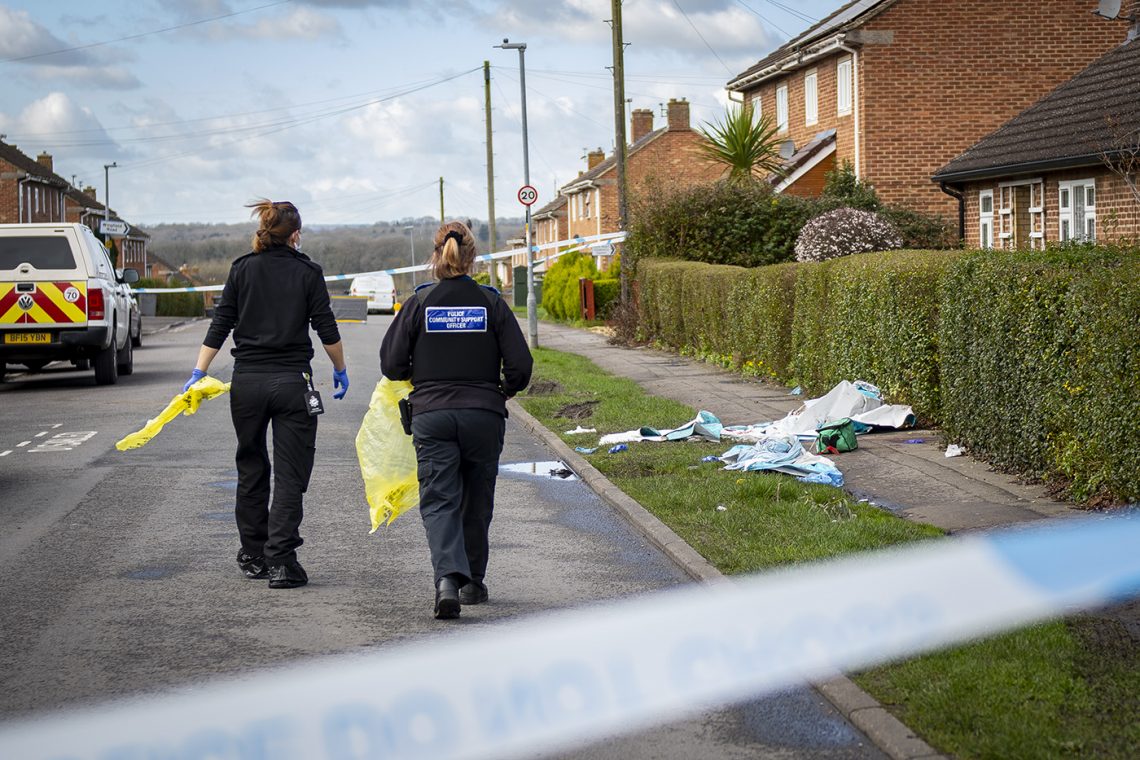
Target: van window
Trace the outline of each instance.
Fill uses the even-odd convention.
[[[0,270],[11,270],[26,262],[37,269],[43,270],[56,269],[74,269],[76,264],[69,240],[65,237],[49,236],[35,236],[33,237],[0,237]]]

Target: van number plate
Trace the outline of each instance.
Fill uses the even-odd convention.
[[[51,344],[51,333],[4,333],[4,344]]]

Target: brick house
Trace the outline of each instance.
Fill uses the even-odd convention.
[[[84,224],[98,233],[105,207],[95,199],[95,190],[91,187],[80,190],[54,172],[54,161],[50,154],[42,151],[34,160],[13,145],[0,141],[0,224],[41,223],[63,222]],[[149,235],[139,228],[128,225],[128,236],[117,241],[121,255],[117,263],[117,268],[136,268],[142,276],[146,276]],[[111,209],[110,218],[117,221],[124,221]]]
[[[65,191],[71,186],[68,182],[54,173],[52,157],[44,152],[36,159],[32,159],[14,146],[0,141],[0,223],[7,224],[64,222]]]
[[[957,214],[957,202],[930,182],[931,175],[961,152],[1119,43],[1121,26],[1094,17],[1095,0],[853,0],[732,79],[725,87],[776,122],[783,137],[790,142],[790,174],[779,183],[783,192],[813,194],[821,187],[824,173],[844,160],[851,161],[858,176],[874,185],[883,201],[949,217]]]
[[[1049,243],[1075,240],[1108,241],[1140,237],[1140,48],[1140,39],[1132,39],[1099,59],[938,170],[932,179],[961,193],[967,247],[1022,249],[1042,249]]]
[[[677,187],[713,181],[725,176],[726,168],[701,156],[697,146],[705,138],[690,125],[690,106],[686,99],[671,99],[668,103],[666,124],[654,130],[654,113],[647,109],[634,109],[631,119],[630,140],[626,163],[626,181],[631,197],[639,192],[651,192],[656,183]],[[615,156],[606,157],[604,151],[598,149],[587,154],[587,170],[561,188],[558,193],[566,200],[565,228],[567,237],[595,235],[619,231],[616,168]],[[599,269],[609,265],[609,260],[599,259]]]

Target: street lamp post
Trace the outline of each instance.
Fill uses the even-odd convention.
[[[414,268],[416,264],[415,260],[414,245],[414,230],[415,228],[412,224],[403,228],[409,232],[409,236],[411,255],[411,265],[413,268],[411,272],[412,278],[413,291],[416,289],[416,273]]]
[[[105,175],[104,222],[109,220],[109,210],[110,206],[109,201],[109,168],[117,168],[117,162],[112,162],[112,163],[104,165]]]
[[[528,343],[531,348],[538,347],[537,324],[537,307],[535,293],[534,264],[534,252],[532,247],[531,206],[526,204],[525,231],[525,239],[527,262],[527,311]],[[525,73],[525,57],[526,43],[511,43],[505,37],[503,43],[494,47],[506,50],[518,50],[519,55],[521,99],[524,185],[530,186]]]

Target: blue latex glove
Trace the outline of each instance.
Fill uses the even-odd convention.
[[[341,389],[333,394],[333,398],[338,400],[343,398],[346,394],[349,387],[349,380],[347,372],[347,368],[338,371],[334,369],[334,389],[339,388]]]
[[[199,380],[205,377],[207,373],[196,368],[192,372],[190,379],[185,384],[181,392],[185,393]]]

